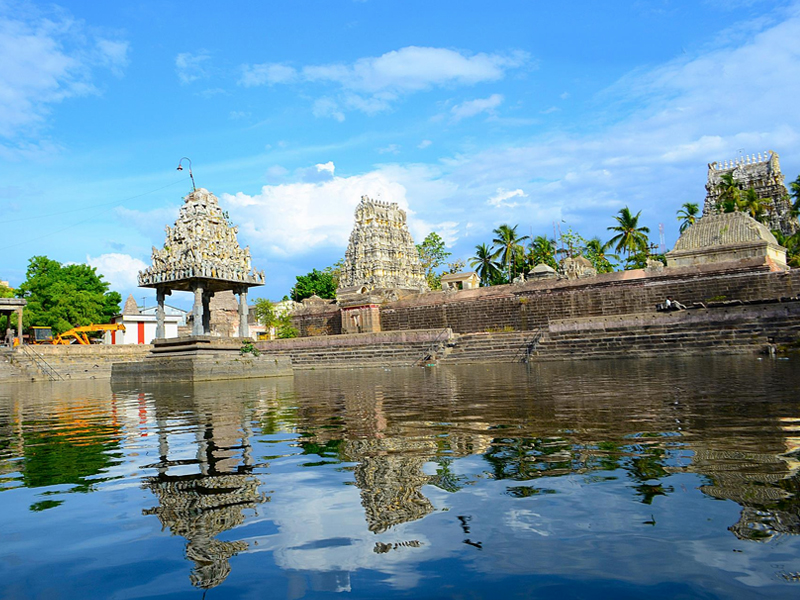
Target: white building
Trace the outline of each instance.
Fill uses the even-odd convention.
[[[112,318],[112,323],[122,323],[125,327],[125,331],[112,331],[106,333],[105,343],[114,345],[131,344],[151,344],[156,336],[156,323],[155,306],[150,312],[146,308],[143,315],[137,306],[134,298],[130,294],[124,306],[123,313]],[[186,311],[173,307],[165,307],[165,338],[178,338],[178,326],[186,324]]]

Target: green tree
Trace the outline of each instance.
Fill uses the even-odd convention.
[[[486,244],[476,245],[475,252],[475,256],[469,259],[470,266],[475,269],[481,280],[481,285],[488,287],[500,272],[499,266],[496,260],[499,252],[489,248]]]
[[[738,182],[734,178],[732,173],[726,173],[721,176],[721,180],[717,187],[720,193],[717,202],[717,207],[724,212],[734,212],[740,200],[741,192]]]
[[[109,285],[94,268],[84,264],[63,265],[44,256],[35,256],[30,259],[25,280],[15,292],[18,297],[23,297],[28,301],[24,312],[25,328],[32,325],[52,327],[54,333],[61,333],[73,327],[87,325],[94,323],[108,323],[113,315],[120,313],[121,297],[119,293],[109,290]]]
[[[800,231],[795,233],[788,237],[779,230],[773,230],[772,232],[776,239],[778,244],[786,248],[787,254],[787,265],[793,268],[800,268]]]
[[[765,222],[770,208],[770,204],[767,200],[760,198],[754,188],[751,187],[742,194],[737,208],[742,212],[748,213],[751,217],[760,222]]]
[[[255,309],[254,310],[257,322],[263,326],[268,330],[276,324],[277,318],[274,304],[270,301],[266,299],[257,299],[254,305]]]
[[[287,312],[279,316],[276,321],[277,337],[280,339],[294,338],[298,336],[298,331],[293,325],[290,314]]]
[[[447,252],[444,240],[435,232],[430,232],[421,244],[416,245],[429,287],[433,290],[437,289],[441,289],[441,275],[436,272],[439,267],[444,264],[451,253]]]
[[[296,276],[296,285],[290,290],[291,299],[297,302],[314,295],[327,299],[334,299],[337,287],[337,283],[333,274],[329,271],[319,271],[313,268],[312,272],[305,275]]]
[[[680,221],[679,231],[681,234],[689,227],[695,223],[700,212],[698,204],[686,202],[682,205],[680,210],[677,213],[677,220]]]
[[[545,264],[554,269],[558,269],[558,264],[556,254],[555,240],[548,239],[546,236],[537,236],[531,240],[529,251],[529,262],[532,269],[539,264]]]
[[[795,214],[800,213],[800,174],[794,181],[789,184],[790,190],[790,196],[794,198],[793,207]]]
[[[592,264],[598,273],[608,273],[614,271],[614,265],[611,261],[612,258],[615,261],[619,260],[617,255],[606,253],[607,247],[599,238],[595,237],[587,241],[584,250],[584,255]]]
[[[512,269],[518,258],[524,254],[524,248],[520,243],[528,239],[528,236],[517,236],[516,230],[518,225],[511,227],[506,224],[502,224],[492,232],[497,236],[491,241],[499,248],[501,261],[507,267],[507,274],[509,283],[513,280],[514,271]]]
[[[632,215],[628,207],[623,207],[615,217],[617,225],[606,228],[617,233],[606,245],[608,248],[614,246],[615,252],[625,251],[629,259],[633,253],[647,252],[649,245],[649,240],[647,235],[650,228],[638,226],[638,222],[641,212],[640,210],[636,215]]]

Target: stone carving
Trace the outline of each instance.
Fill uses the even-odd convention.
[[[560,262],[560,270],[565,277],[570,280],[596,276],[597,272],[589,260],[582,256],[566,257]]]
[[[264,284],[264,272],[253,270],[249,247],[242,249],[237,240],[238,228],[229,223],[225,214],[219,206],[217,197],[203,187],[187,195],[174,227],[166,226],[166,239],[163,249],[152,248],[152,266],[139,273],[139,285],[150,287],[163,283],[194,278],[208,278],[257,285]]]
[[[135,299],[131,293],[124,304],[122,315],[136,315],[140,314],[140,312]]]
[[[763,154],[745,156],[720,163],[713,162],[708,165],[708,180],[705,187],[707,192],[703,210],[704,215],[720,212],[717,205],[721,192],[722,175],[731,174],[742,190],[753,188],[761,199],[768,200],[768,221],[767,225],[770,230],[778,230],[787,235],[791,235],[800,228],[797,218],[791,215],[791,203],[784,182],[785,178],[780,169],[779,157],[777,153],[770,151]]]
[[[392,289],[411,290],[422,292],[429,290],[417,250],[406,223],[406,213],[395,203],[389,203],[373,200],[363,195],[355,213],[355,223],[345,255],[345,263],[339,285],[340,290],[351,288],[360,288],[369,291],[376,289]]]

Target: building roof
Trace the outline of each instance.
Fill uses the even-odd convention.
[[[778,246],[777,240],[767,227],[746,214],[738,212],[730,213],[706,214],[684,232],[678,240],[672,252],[695,250],[718,246],[758,243],[766,243]]]
[[[474,270],[470,272],[463,272],[446,274],[442,275],[441,280],[444,281],[459,281],[472,278],[477,278],[478,276]]]

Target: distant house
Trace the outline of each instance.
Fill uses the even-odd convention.
[[[132,295],[126,301],[122,314],[112,317],[111,323],[122,323],[125,327],[125,331],[111,331],[106,334],[111,337],[105,342],[113,345],[136,344],[150,344],[156,338],[156,307],[139,309]],[[178,338],[178,325],[185,325],[187,312],[175,307],[165,306],[165,338]]]

